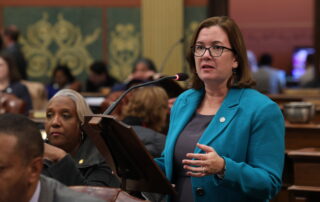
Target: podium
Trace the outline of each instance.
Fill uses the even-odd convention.
[[[173,189],[171,184],[166,178],[163,173],[153,160],[153,158],[149,153],[132,128],[132,127],[125,124],[108,115],[94,115],[85,117],[85,122],[83,129],[90,137],[100,152],[105,158],[107,163],[115,174],[121,179],[121,188],[126,191],[135,191],[156,193],[165,194],[175,194],[175,190]]]

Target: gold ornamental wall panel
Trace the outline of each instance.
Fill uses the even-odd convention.
[[[27,73],[30,80],[40,81],[44,83],[48,83],[50,79],[53,69],[59,64],[63,64],[68,66],[74,76],[81,80],[85,79],[87,75],[89,65],[97,58],[102,58],[102,9],[98,8],[59,8],[55,7],[51,8],[43,7],[34,8],[22,7],[8,7],[4,9],[4,17],[5,25],[13,24],[17,26],[21,32],[20,43],[24,54],[28,62]]]

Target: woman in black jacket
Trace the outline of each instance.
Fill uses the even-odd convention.
[[[44,157],[46,160],[44,164],[43,174],[58,180],[68,186],[75,185],[87,185],[102,186],[119,187],[120,184],[116,176],[115,176],[107,165],[104,159],[100,154],[91,140],[82,130],[82,126],[84,122],[84,116],[92,114],[91,110],[81,95],[75,91],[70,89],[65,89],[60,91],[49,101],[46,112],[45,128],[49,144],[45,144],[45,150]]]

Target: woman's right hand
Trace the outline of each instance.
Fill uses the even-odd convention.
[[[67,153],[63,150],[59,148],[49,144],[45,143],[44,144],[44,158],[48,160],[53,162],[57,162],[59,161],[67,155]]]

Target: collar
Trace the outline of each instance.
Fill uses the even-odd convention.
[[[36,190],[35,191],[30,201],[28,202],[38,202],[39,201],[40,193],[41,186],[40,185],[40,179],[37,184]]]
[[[208,127],[204,132],[204,133],[199,140],[199,143],[204,144],[208,144],[221,134],[222,132],[235,116],[238,110],[238,106],[244,91],[244,88],[238,89],[240,88],[230,88],[223,102],[218,111],[213,118]],[[183,98],[182,103],[179,107],[179,112],[183,111],[185,116],[182,117],[177,120],[178,123],[175,132],[175,138],[177,138],[183,128],[188,122],[196,111],[196,110],[204,96],[205,92],[204,89],[196,90],[193,89],[187,93]],[[195,151],[196,153],[200,152],[200,148],[196,148]]]
[[[244,88],[230,88],[222,104],[225,107],[229,108],[239,104],[240,99],[242,94],[244,90]],[[187,106],[190,107],[190,104],[196,108],[197,108],[204,96],[205,92],[204,88],[198,90],[192,89],[191,90],[190,94],[189,94],[186,96],[183,104],[189,105]]]

